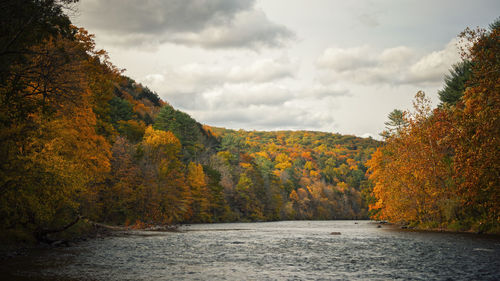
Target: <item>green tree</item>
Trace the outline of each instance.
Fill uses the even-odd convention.
[[[201,125],[187,114],[178,110],[175,110],[171,105],[164,105],[161,109],[156,118],[153,127],[158,130],[170,131],[179,139],[182,145],[184,158],[187,160],[194,160],[198,152],[200,152],[201,146],[201,140],[202,136],[201,131]]]
[[[453,66],[449,74],[445,76],[445,85],[443,89],[438,92],[439,98],[441,102],[439,106],[443,106],[446,104],[454,106],[462,97],[464,92],[466,89],[467,83],[470,79],[472,74],[472,62],[465,60],[458,63]]]
[[[388,117],[389,121],[385,122],[386,127],[385,131],[381,133],[382,136],[386,138],[389,136],[400,133],[398,132],[409,124],[407,122],[404,118],[404,112],[398,109],[394,109],[393,111],[389,113]]]

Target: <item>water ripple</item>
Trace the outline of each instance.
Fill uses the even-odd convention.
[[[500,240],[473,235],[435,233],[403,232],[387,226],[378,229],[373,222],[333,221],[290,221],[284,222],[192,225],[181,229],[179,233],[145,233],[139,232],[135,235],[123,237],[112,237],[84,242],[73,247],[51,251],[36,257],[36,270],[26,267],[15,274],[36,280],[253,280],[500,280]],[[341,235],[331,235],[338,231]]]

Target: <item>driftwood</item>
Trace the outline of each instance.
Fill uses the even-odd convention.
[[[112,231],[124,231],[132,229],[129,227],[114,226],[95,222],[84,217],[79,214],[74,220],[67,224],[61,227],[52,229],[40,229],[34,234],[37,241],[50,244],[56,246],[60,244],[64,244],[66,241],[53,240],[48,237],[49,234],[59,233],[64,231],[68,229],[77,223],[81,220],[83,220],[87,223],[95,227],[96,228],[100,228]]]
[[[86,221],[90,224],[95,227],[102,228],[109,230],[118,231],[124,231],[132,229],[129,227],[115,226],[99,223],[92,221],[87,219]]]
[[[61,227],[52,229],[40,229],[35,232],[35,238],[40,242],[51,244],[60,244],[64,242],[64,241],[53,240],[48,237],[48,235],[65,231],[77,223],[82,220],[91,225],[95,228],[99,228],[111,231],[127,231],[135,229],[133,226],[117,226],[111,225],[95,222],[85,217],[78,215],[74,220],[67,224]],[[141,229],[147,231],[176,231],[179,225],[149,225],[151,226]]]
[[[77,223],[82,217],[81,216],[77,216],[74,220],[69,223],[68,224],[58,228],[52,229],[39,229],[39,230],[35,232],[35,237],[38,241],[47,243],[51,243],[55,242],[46,236],[53,233],[57,233],[62,232],[66,230]]]

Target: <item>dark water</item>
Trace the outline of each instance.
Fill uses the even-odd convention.
[[[500,239],[481,236],[456,234],[410,232],[401,231],[386,225],[378,229],[376,223],[365,221],[303,221],[220,224],[207,224],[184,227],[180,233],[150,232],[138,232],[130,236],[105,238],[80,243],[72,247],[42,250],[29,256],[3,261],[2,272],[9,271],[11,280],[500,280]],[[338,231],[341,235],[331,235]]]

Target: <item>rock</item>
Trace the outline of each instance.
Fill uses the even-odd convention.
[[[382,226],[381,225],[377,225],[377,228],[382,228]]]
[[[332,232],[329,234],[334,235],[341,235],[341,233],[339,232]]]

